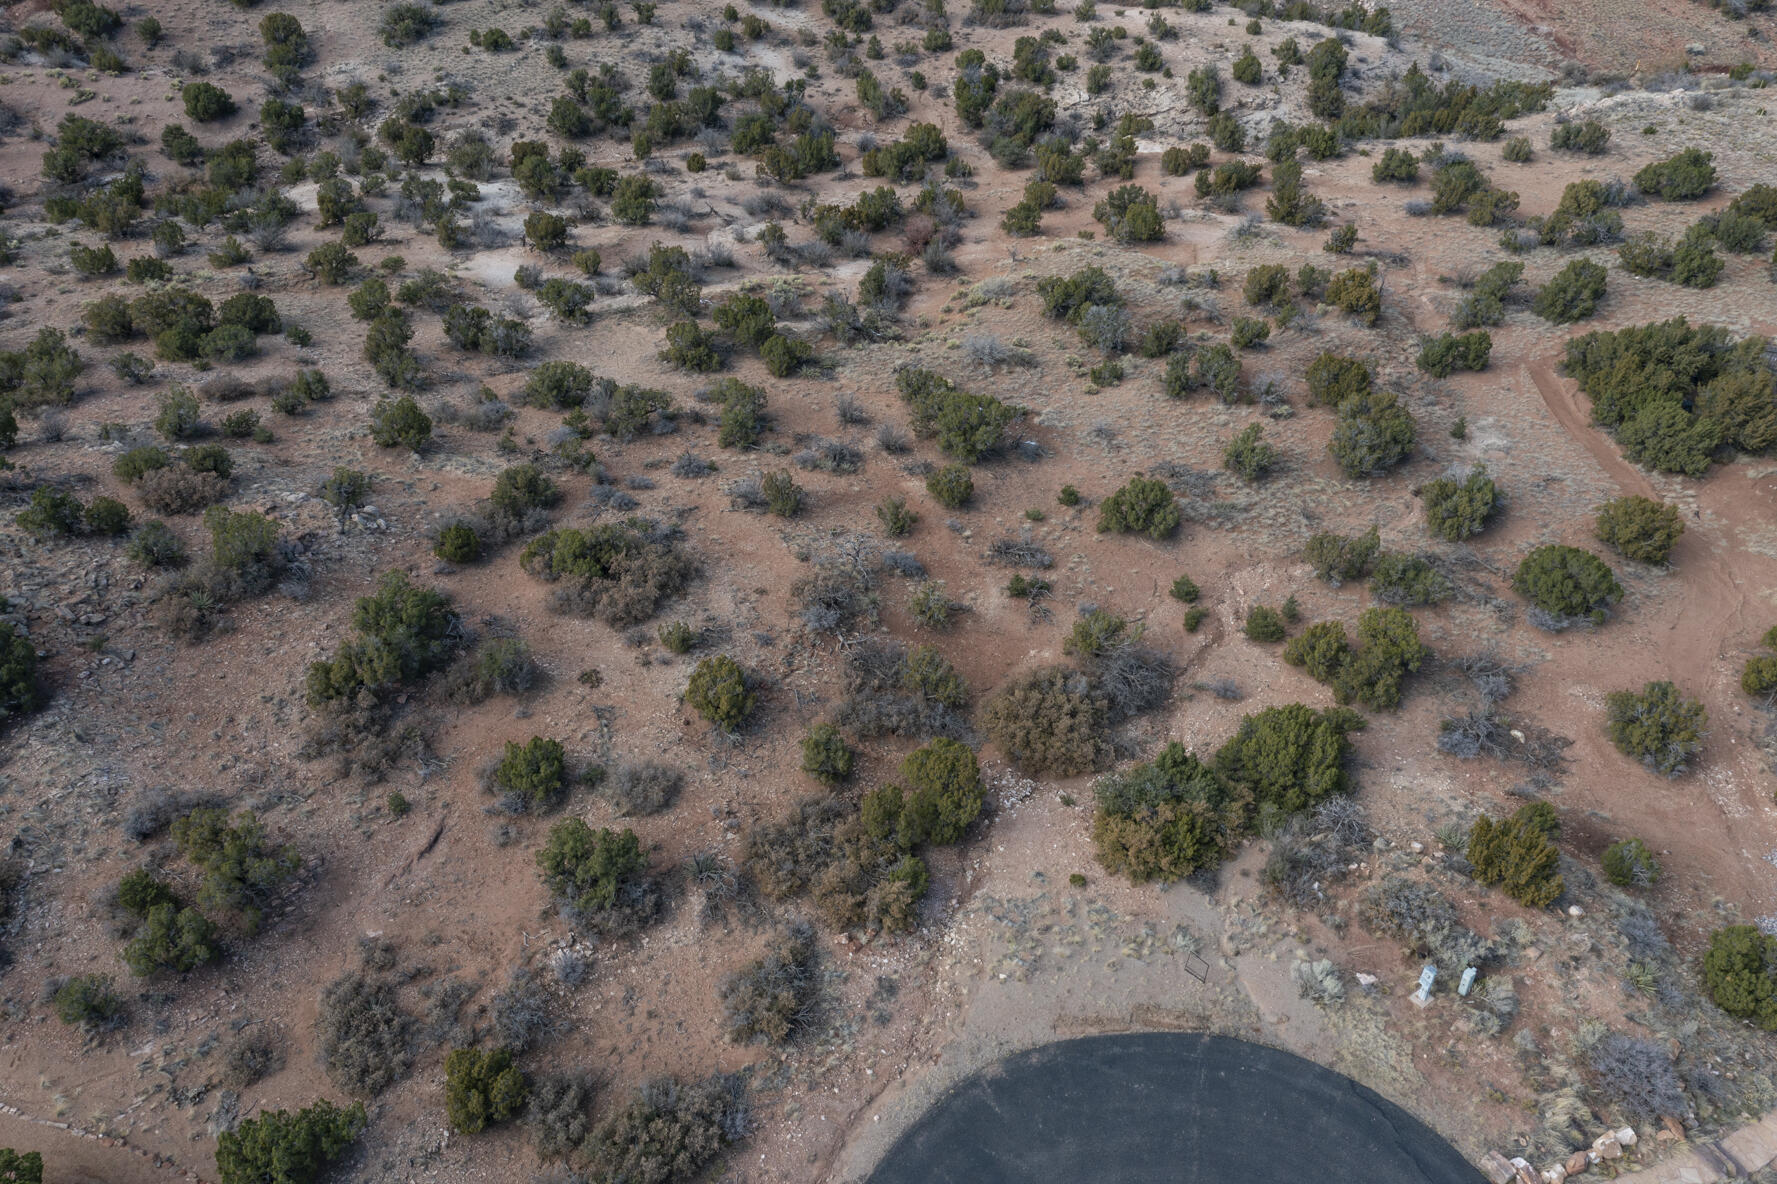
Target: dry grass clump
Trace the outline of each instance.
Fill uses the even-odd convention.
[[[1416,956],[1433,958],[1444,976],[1458,976],[1466,966],[1483,967],[1498,956],[1494,945],[1460,923],[1455,907],[1444,893],[1431,884],[1392,874],[1366,891],[1359,899],[1358,921],[1367,931],[1412,942]]]

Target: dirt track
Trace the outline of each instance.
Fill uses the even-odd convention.
[[[1703,523],[1700,509],[1694,510],[1675,562],[1685,565],[1686,585],[1682,605],[1673,606],[1657,666],[1688,687],[1714,683],[1734,644],[1757,622],[1748,616],[1747,573],[1764,565],[1760,559],[1735,545],[1737,522],[1769,520],[1768,508],[1759,506],[1759,499],[1727,494],[1705,500],[1710,492],[1705,485],[1697,491],[1698,506],[1711,505],[1709,525]],[[1662,496],[1644,472],[1624,459],[1612,440],[1593,424],[1576,386],[1557,375],[1553,359],[1530,360],[1525,367],[1549,410],[1570,436],[1586,447],[1599,467],[1618,483],[1622,493],[1658,499]]]

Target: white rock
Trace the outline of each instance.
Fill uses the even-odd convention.
[[[1577,918],[1583,916],[1584,912],[1583,908],[1576,904],[1569,906],[1568,910],[1569,916]]]
[[[1564,1164],[1558,1164],[1553,1167],[1544,1171],[1543,1178],[1546,1184],[1562,1184],[1567,1178],[1568,1174]]]
[[[1638,1141],[1638,1136],[1632,1127],[1626,1126],[1615,1131],[1615,1137],[1618,1143],[1625,1147],[1635,1146]]]

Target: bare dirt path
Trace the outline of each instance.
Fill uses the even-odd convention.
[[[1622,486],[1625,493],[1654,497],[1660,496],[1643,473],[1621,457],[1612,444],[1591,426],[1589,410],[1580,406],[1577,388],[1571,389],[1555,372],[1553,359],[1526,362],[1525,367],[1549,409],[1569,435],[1584,446],[1601,468]]]
[[[69,1122],[30,1116],[7,1104],[0,1111],[0,1145],[40,1150],[56,1184],[112,1184],[117,1181],[136,1181],[146,1184],[183,1180],[204,1184],[204,1178],[162,1155],[152,1153],[116,1137],[97,1135]]]
[[[1687,570],[1687,594],[1669,623],[1661,649],[1661,668],[1698,687],[1712,684],[1719,662],[1727,656],[1732,635],[1750,628],[1744,579],[1734,574],[1758,560],[1731,544],[1737,533],[1729,521],[1727,530],[1712,529],[1718,503],[1723,517],[1738,518],[1747,511],[1743,499],[1717,492],[1710,498],[1712,523],[1702,524],[1700,508],[1693,507],[1693,520],[1687,523],[1686,544],[1674,560]],[[1550,359],[1528,362],[1525,367],[1551,413],[1569,434],[1583,445],[1598,464],[1626,493],[1667,501],[1646,474],[1619,455],[1613,443],[1593,426],[1576,387],[1558,376]],[[1696,498],[1703,499],[1703,486],[1697,486]]]

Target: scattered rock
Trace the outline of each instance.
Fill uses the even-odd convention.
[[[1491,1184],[1511,1184],[1517,1173],[1513,1164],[1497,1152],[1488,1152],[1483,1158],[1480,1166]]]

